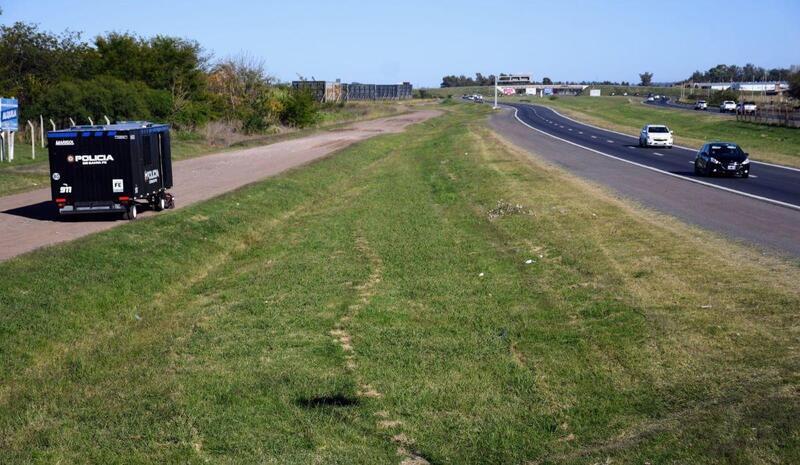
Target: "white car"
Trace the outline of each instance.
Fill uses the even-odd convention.
[[[671,149],[673,145],[673,132],[666,125],[646,125],[642,130],[639,137],[639,147],[663,147]]]
[[[737,113],[742,114],[755,114],[757,111],[757,105],[753,102],[745,102],[737,105]]]
[[[706,101],[704,100],[698,100],[695,104],[694,109],[697,110],[707,110],[707,108],[708,106]]]
[[[728,112],[735,113],[737,108],[736,102],[732,101],[725,101],[719,106],[720,113]]]

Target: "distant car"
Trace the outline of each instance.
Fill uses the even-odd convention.
[[[739,176],[743,178],[748,178],[750,173],[750,162],[748,154],[741,149],[737,144],[726,142],[712,142],[704,145],[697,153],[694,163],[694,174],[699,175],[710,176],[715,174]]]
[[[695,110],[699,110],[703,111],[707,110],[708,106],[706,101],[704,100],[699,100],[695,103],[694,108]]]
[[[673,145],[673,132],[666,125],[646,125],[639,134],[639,147],[663,147],[671,149]]]
[[[482,95],[477,94],[472,96],[472,100],[476,103],[483,103],[484,99]]]
[[[653,102],[655,101],[654,97],[650,96],[652,97],[649,97],[645,100],[648,102]]]
[[[719,109],[720,113],[731,112],[736,112],[736,102],[732,101],[724,101],[724,102],[720,104]]]
[[[753,102],[745,102],[737,105],[736,111],[740,114],[753,114],[757,112],[757,105]]]

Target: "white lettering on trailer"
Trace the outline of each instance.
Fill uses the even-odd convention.
[[[152,184],[157,182],[159,177],[159,173],[158,169],[152,169],[154,170],[145,171],[144,176],[145,181],[149,183],[147,184]]]
[[[60,193],[63,194],[67,194],[72,193],[72,187],[67,184],[63,184],[60,188]]]
[[[123,179],[112,179],[112,189],[114,193],[120,193],[124,191],[124,186]]]
[[[65,139],[67,140],[56,140],[55,143],[56,146],[74,146],[75,144],[76,143],[72,140]]]
[[[104,165],[115,160],[112,155],[98,154],[100,155],[77,155],[73,157],[68,155],[67,160],[69,161],[73,161],[69,159],[72,158],[75,162],[79,162],[83,165]]]

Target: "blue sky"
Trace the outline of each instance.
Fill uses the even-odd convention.
[[[100,1],[4,0],[2,22],[26,21],[38,23],[43,29],[58,32],[68,29],[85,32],[87,38],[108,31],[130,31],[144,36],[167,34],[195,39],[217,58],[244,53],[263,59],[269,73],[283,80],[295,79],[298,73],[310,78],[370,82],[397,82],[409,80],[418,86],[437,86],[444,74],[527,72],[540,80],[544,75],[556,80],[626,80],[638,83],[638,72],[653,71],[655,81],[676,80],[719,63],[753,63],[770,68],[800,64],[800,0],[730,1],[525,1],[423,1],[415,0],[384,2],[364,0],[315,1],[177,0]]]

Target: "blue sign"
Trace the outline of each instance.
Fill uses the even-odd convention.
[[[0,98],[0,130],[5,131],[18,131],[19,124],[18,121],[18,100],[16,99]]]

